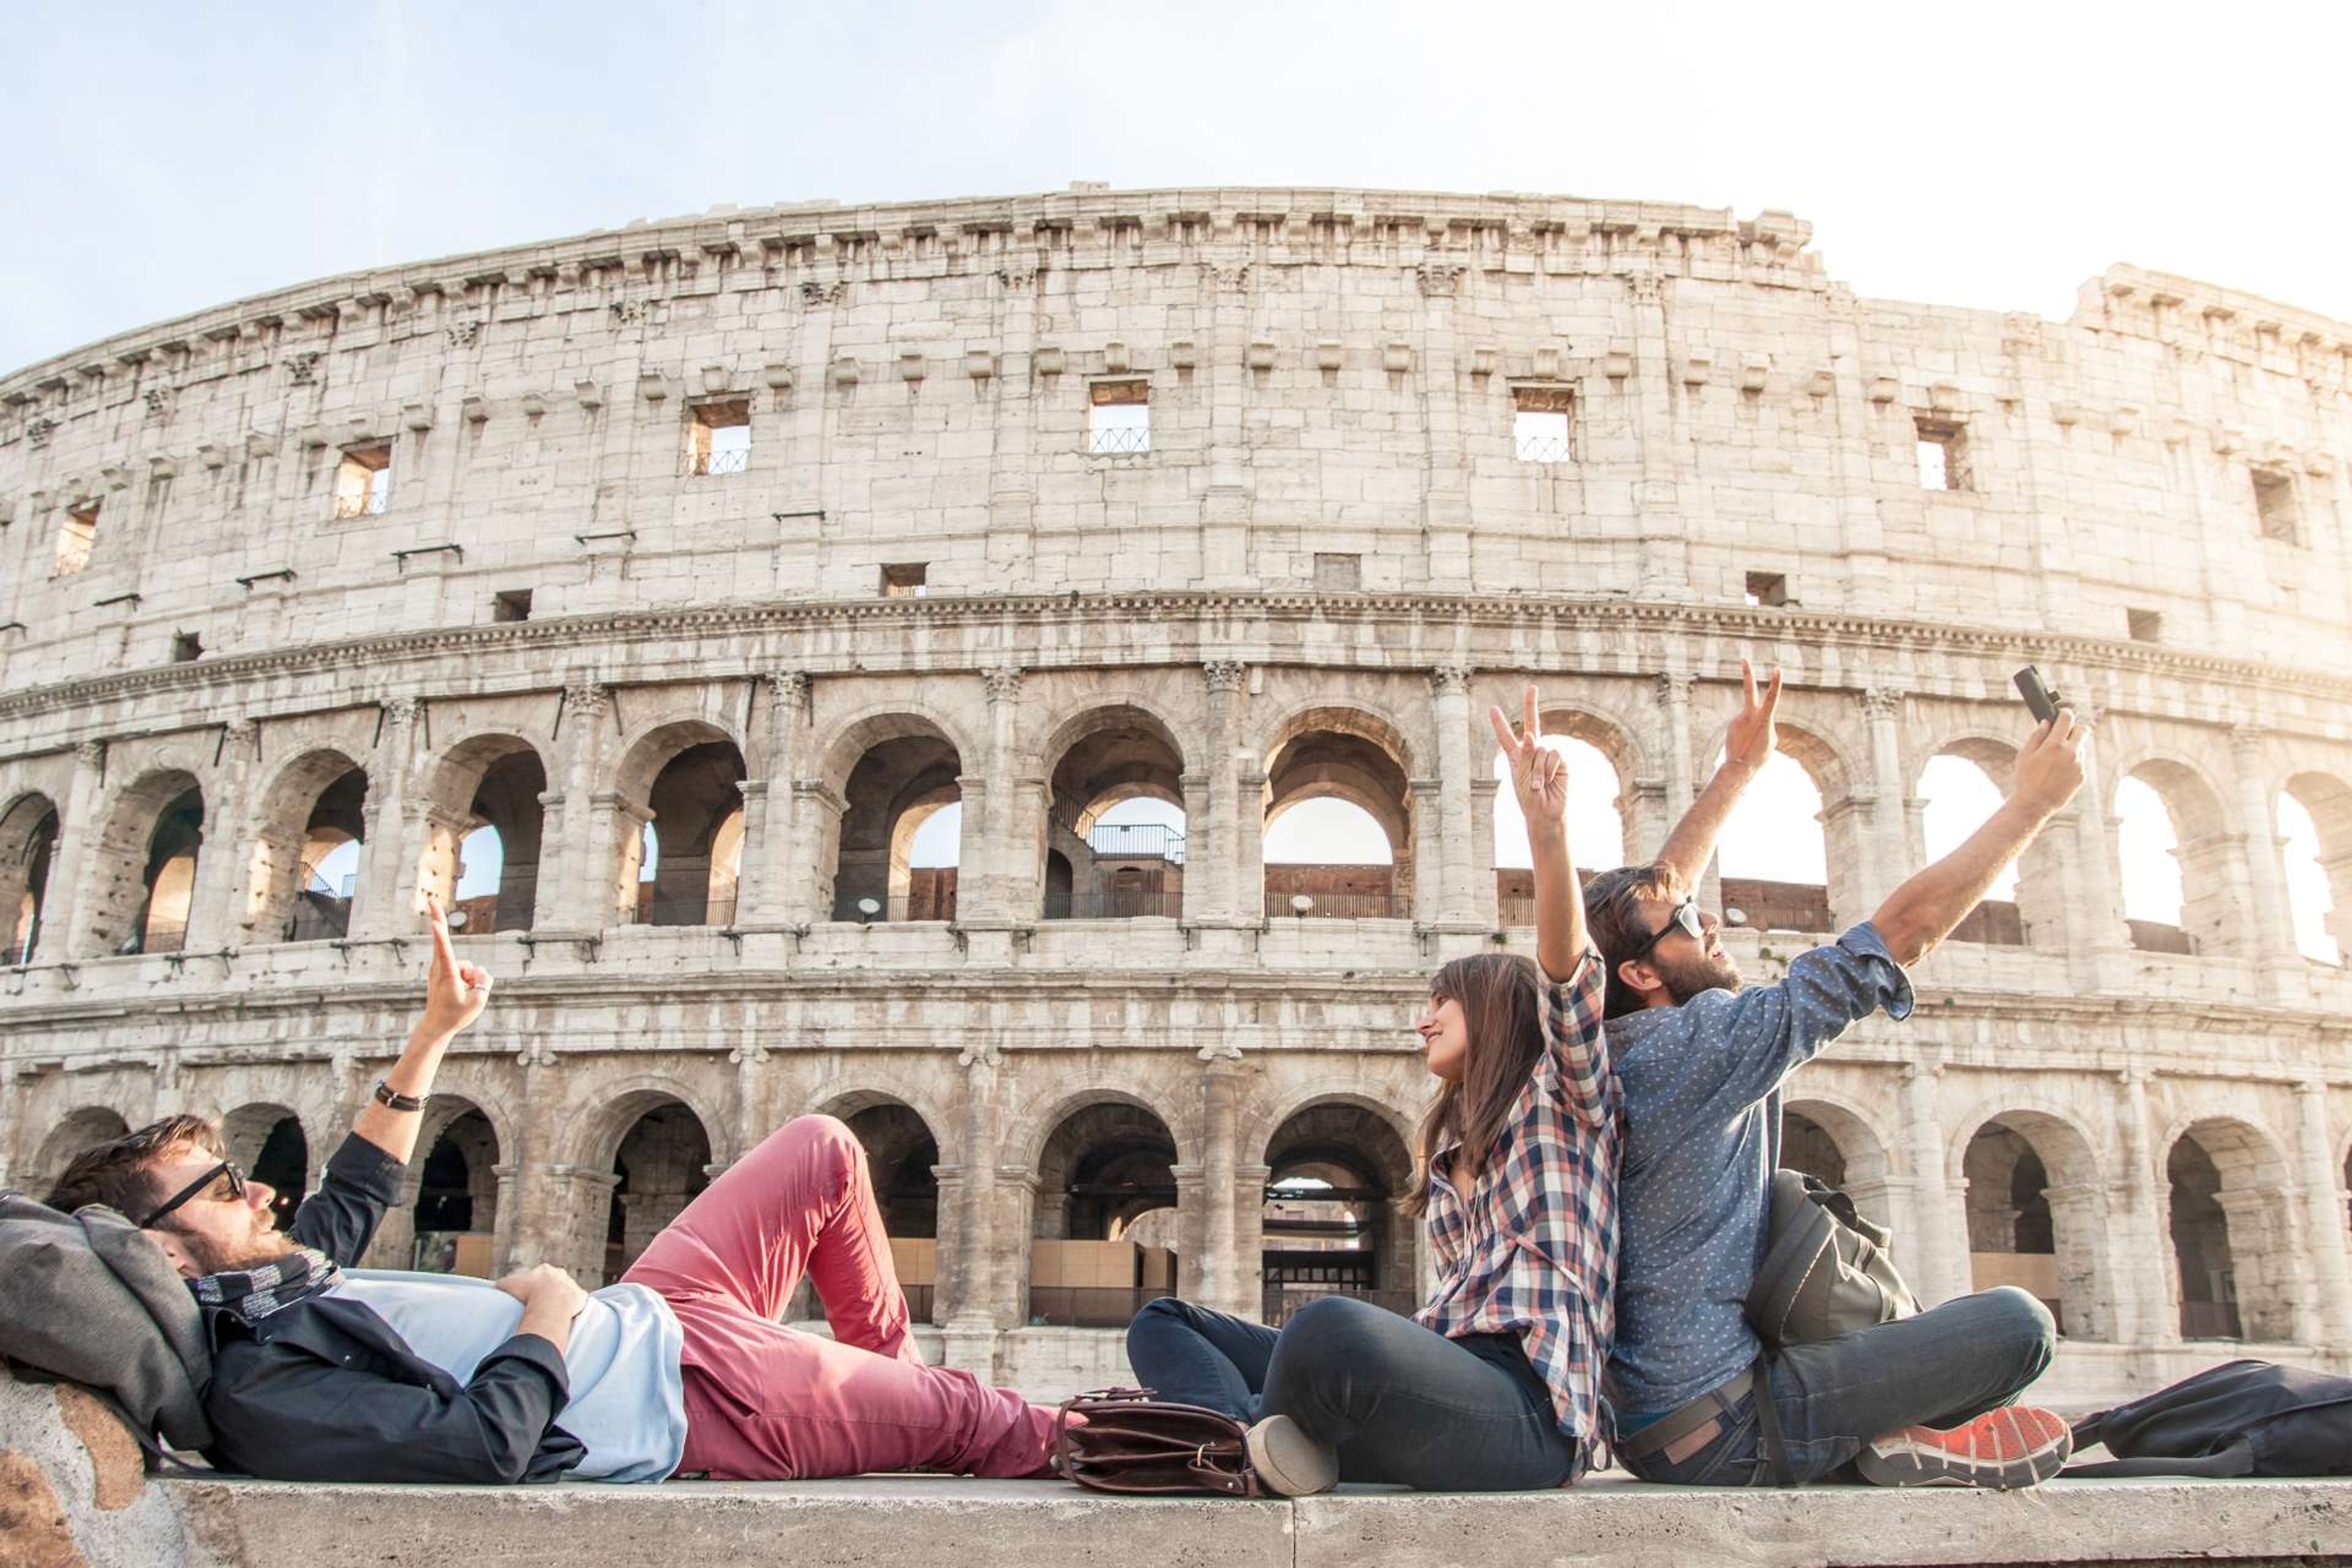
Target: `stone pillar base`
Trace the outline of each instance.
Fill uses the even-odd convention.
[[[998,1334],[993,1323],[986,1321],[953,1320],[943,1328],[941,1364],[951,1369],[968,1371],[985,1383],[996,1382],[995,1362]]]

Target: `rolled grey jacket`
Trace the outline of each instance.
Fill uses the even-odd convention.
[[[87,1384],[110,1394],[145,1435],[159,1431],[174,1448],[202,1451],[215,1440],[202,1396],[214,1371],[209,1339],[190,1290],[162,1251],[117,1211],[95,1204],[66,1215],[14,1190],[0,1191],[0,1353],[52,1376]]]

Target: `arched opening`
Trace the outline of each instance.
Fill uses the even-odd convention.
[[[709,1185],[711,1148],[707,1131],[695,1111],[681,1102],[670,1099],[656,1104],[634,1120],[621,1139],[611,1167],[615,1179],[610,1201],[604,1253],[604,1279],[617,1280],[656,1235]]]
[[[476,736],[453,748],[434,772],[430,791],[430,837],[420,867],[419,889],[436,894],[453,909],[453,925],[469,934],[530,930],[534,922],[543,832],[542,795],[549,790],[546,772],[538,752],[524,739],[506,734]]]
[[[1969,758],[1946,752],[1928,760],[1917,786],[1922,799],[1921,826],[1925,859],[1931,863],[1951,853],[1988,821],[2003,801],[2002,791],[1984,767]],[[2019,870],[2014,864],[2001,873],[1985,897],[1953,931],[1949,940],[1997,945],[2022,945],[2026,938],[2019,903]]]
[[[261,823],[247,866],[246,908],[241,922],[247,941],[257,942],[339,939],[348,935],[355,891],[358,851],[367,830],[364,805],[369,782],[365,772],[341,752],[322,750],[301,755],[283,768],[265,793],[259,815]]]
[[[1157,720],[1135,709],[1118,708],[1087,715],[1053,767],[1044,836],[1044,913],[1046,919],[1129,919],[1148,916],[1174,918],[1181,914],[1186,828],[1181,789],[1183,761],[1173,738]]]
[[[1148,1215],[1177,1205],[1176,1145],[1164,1122],[1150,1111],[1124,1102],[1104,1101],[1076,1110],[1059,1122],[1044,1147],[1033,1219],[1029,1315],[1033,1325],[1123,1328],[1146,1300],[1173,1289],[1176,1254],[1169,1245],[1148,1246],[1129,1232]]]
[[[222,1138],[229,1158],[236,1161],[251,1177],[273,1188],[277,1195],[270,1205],[279,1229],[286,1230],[308,1189],[309,1167],[307,1139],[299,1118],[284,1106],[255,1103],[230,1112],[221,1122]]]
[[[1985,1121],[1971,1137],[1962,1154],[1973,1283],[1980,1290],[2005,1284],[2025,1289],[2049,1307],[2062,1334],[2073,1339],[2112,1340],[2116,1332],[2116,1310],[2103,1251],[2107,1221],[2105,1194],[2087,1140],[2072,1125],[2047,1113],[2018,1110]]]
[[[712,726],[696,721],[664,726],[641,741],[618,772],[618,794],[632,810],[623,815],[620,881],[624,909],[632,922],[666,926],[732,925],[742,838],[742,783],[748,775],[739,747]]]
[[[925,1322],[933,1320],[939,1273],[938,1241],[939,1190],[934,1170],[939,1161],[938,1142],[920,1114],[900,1101],[877,1098],[842,1118],[866,1152],[870,1181],[889,1243],[894,1266],[913,1321]],[[813,1317],[817,1310],[813,1289],[804,1283],[793,1317]]]
[[[179,952],[186,945],[204,828],[205,809],[201,791],[192,788],[173,799],[162,815],[152,836],[142,880],[146,896],[140,918],[137,944],[124,951],[149,953]]]
[[[406,1266],[421,1270],[490,1278],[494,1276],[499,1149],[495,1130],[483,1112],[458,1100],[457,1111],[427,1140],[413,1210],[414,1248]],[[436,1113],[445,1110],[437,1097],[433,1109]]]
[[[2184,953],[2242,952],[2252,936],[2237,912],[2241,903],[2241,847],[2231,835],[2216,795],[2196,773],[2179,763],[2158,759],[2142,763],[2119,782],[2116,793],[2116,843],[2126,915],[2135,945],[2146,951]]]
[[[1569,770],[1568,828],[1571,850],[1580,879],[1626,863],[1621,777],[1608,755],[1589,742],[1566,733],[1549,732],[1553,720],[1546,717],[1540,744],[1563,755]],[[1505,926],[1529,926],[1535,921],[1532,864],[1525,821],[1511,784],[1508,762],[1498,749],[1491,759],[1496,788],[1492,826],[1499,919]]]
[[[1784,1111],[1780,1166],[1814,1176],[1831,1187],[1843,1191],[1847,1179],[1844,1155],[1834,1138],[1814,1120],[1798,1111]]]
[[[1307,1108],[1289,1116],[1276,1131],[1267,1145],[1268,1179],[1261,1218],[1263,1321],[1276,1327],[1307,1301],[1327,1295],[1350,1295],[1406,1315],[1418,1304],[1414,1245],[1418,1225],[1400,1205],[1412,1185],[1412,1161],[1403,1139],[1383,1117],[1362,1106],[1333,1101]]]
[[[2126,777],[2118,783],[2116,798],[2118,868],[2125,914],[2134,945],[2144,951],[2190,954],[2195,949],[2183,922],[2184,900],[2176,828],[2160,793],[2138,777]]]
[[[7,963],[29,963],[39,948],[50,873],[61,828],[58,814],[48,798],[34,794],[18,799],[0,819],[0,910],[13,906],[14,918]]]
[[[2177,1265],[2180,1303],[2180,1331],[2185,1338],[2241,1339],[2276,1342],[2294,1338],[2292,1264],[2294,1230],[2284,1163],[2271,1141],[2243,1122],[2214,1118],[2195,1123],[2176,1141],[2167,1156],[2170,1236]]]
[[[912,720],[903,722],[917,731],[880,740],[862,752],[847,773],[834,886],[833,919],[846,921],[954,921],[960,852],[961,759],[954,746],[936,731]]]
[[[43,1142],[26,1177],[26,1188],[30,1193],[46,1195],[76,1156],[100,1144],[127,1134],[130,1127],[121,1114],[102,1107],[83,1107],[67,1115]]]
[[[2341,965],[2345,960],[2347,935],[2352,935],[2352,788],[2330,775],[2305,773],[2291,779],[2279,802],[2277,827],[2283,844],[2285,879],[2297,949],[2314,962]]]
[[[1900,1230],[1892,1213],[1892,1169],[1885,1142],[1864,1118],[1843,1104],[1819,1100],[1800,1100],[1786,1103],[1781,1113],[1777,1165],[1806,1173],[1847,1194],[1864,1216],[1897,1232],[1897,1247],[1901,1245]]]
[[[1822,791],[1812,772],[1786,751],[1775,752],[1762,767],[1726,822],[1718,839],[1723,918],[1727,924],[1769,931],[1823,932],[1832,928],[1827,874],[1827,854],[1822,825]]]
[[[1408,772],[1402,744],[1378,719],[1352,710],[1333,709],[1304,714],[1288,725],[1286,736],[1269,750],[1264,805],[1264,910],[1269,917],[1411,918],[1413,905],[1413,818]]]

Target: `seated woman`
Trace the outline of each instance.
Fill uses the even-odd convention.
[[[1450,961],[1437,973],[1418,1029],[1438,1091],[1423,1124],[1412,1211],[1425,1216],[1440,1278],[1434,1297],[1411,1320],[1345,1296],[1310,1301],[1280,1331],[1168,1298],[1149,1303],[1130,1325],[1128,1352],[1138,1380],[1165,1399],[1216,1409],[1248,1424],[1247,1454],[1265,1485],[1284,1496],[1320,1492],[1340,1480],[1394,1483],[1432,1490],[1509,1490],[1571,1485],[1591,1463],[1601,1441],[1599,1383],[1613,1336],[1612,1289],[1617,1245],[1618,1085],[1601,1035],[1602,969],[1589,942],[1564,826],[1569,778],[1563,758],[1539,744],[1536,689],[1528,687],[1519,734],[1496,708],[1489,714],[1528,824],[1534,869],[1538,960],[1488,952]]]

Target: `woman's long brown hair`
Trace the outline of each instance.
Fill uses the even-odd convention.
[[[1536,1067],[1544,1048],[1537,964],[1526,955],[1481,953],[1453,960],[1442,967],[1432,983],[1432,994],[1458,1002],[1465,1022],[1466,1047],[1460,1079],[1443,1084],[1422,1122],[1413,1187],[1402,1205],[1408,1213],[1421,1215],[1427,1206],[1432,1155],[1452,1136],[1461,1144],[1454,1158],[1454,1173],[1475,1177],[1495,1154],[1506,1115]]]

